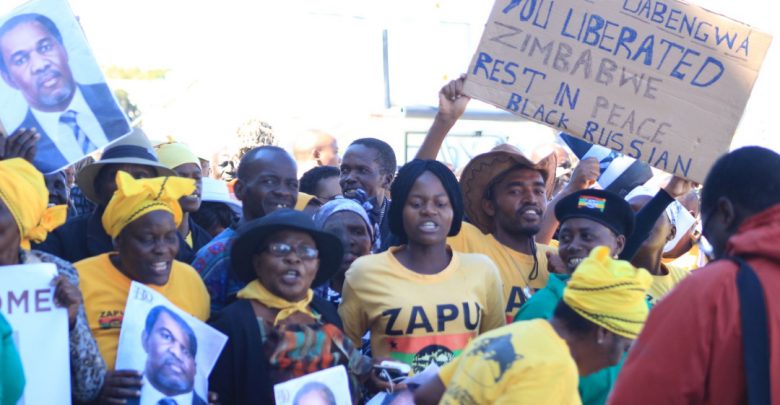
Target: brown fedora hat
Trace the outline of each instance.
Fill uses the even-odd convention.
[[[498,146],[491,151],[474,157],[464,168],[460,179],[460,183],[464,198],[465,212],[470,222],[486,234],[493,231],[493,220],[482,208],[482,201],[486,196],[487,190],[495,179],[510,170],[523,166],[540,172],[544,180],[548,198],[550,199],[554,184],[557,162],[556,154],[552,153],[536,163],[525,157],[519,149],[509,144],[503,144]]]
[[[176,173],[159,162],[155,152],[144,132],[139,128],[134,128],[130,134],[107,147],[102,155],[100,160],[84,167],[79,171],[76,177],[76,182],[86,198],[95,203],[99,203],[99,198],[94,186],[95,179],[102,168],[107,165],[114,164],[133,164],[149,166],[154,169],[157,177],[170,176],[176,176]]]

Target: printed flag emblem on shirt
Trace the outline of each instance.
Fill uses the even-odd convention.
[[[429,365],[434,362],[439,366],[446,364],[459,355],[472,339],[476,336],[476,332],[465,332],[467,333],[426,336],[386,336],[383,340],[383,344],[390,348],[389,357],[394,360],[403,362],[410,365],[414,374],[421,372]]]
[[[606,203],[606,199],[592,196],[583,196],[579,198],[577,208],[580,209],[582,208],[595,209],[599,210],[600,212],[604,212]]]

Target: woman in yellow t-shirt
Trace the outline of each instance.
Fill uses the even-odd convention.
[[[503,289],[497,268],[485,255],[457,253],[448,247],[446,239],[460,231],[463,212],[463,201],[456,178],[446,166],[434,160],[414,160],[403,166],[391,188],[392,201],[389,210],[390,228],[402,244],[383,253],[358,258],[347,272],[343,290],[343,301],[339,308],[345,331],[353,341],[359,341],[366,331],[371,331],[371,348],[375,361],[388,358],[409,364],[415,374],[433,363],[443,365],[456,357],[475,336],[504,324]]]
[[[178,307],[203,321],[208,318],[210,300],[204,284],[195,270],[185,263],[174,260],[179,248],[177,228],[182,220],[182,211],[178,201],[181,197],[189,195],[195,190],[194,180],[177,177],[165,177],[137,180],[121,170],[116,177],[117,189],[102,215],[102,225],[114,242],[116,252],[107,253],[83,260],[74,265],[79,272],[87,320],[108,369],[101,394],[101,402],[119,403],[140,396],[142,377],[139,372],[130,370],[113,370],[125,305],[132,281],[142,283],[162,294]]]

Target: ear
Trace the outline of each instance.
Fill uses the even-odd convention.
[[[667,236],[666,241],[673,241],[676,236],[677,230],[676,226],[672,225],[670,228],[669,234]]]
[[[252,266],[256,275],[257,269],[262,267],[261,258],[260,254],[254,254],[252,257]],[[257,279],[257,274],[256,277]]]
[[[725,229],[731,229],[735,222],[736,222],[737,216],[736,208],[732,202],[728,198],[724,197],[720,197],[716,204],[716,208],[721,214],[722,221]]]
[[[114,251],[119,251],[119,239],[121,235],[120,236],[116,236],[118,237],[112,240],[112,244]]]
[[[604,345],[611,342],[611,340],[615,336],[605,328],[600,326],[597,328],[596,335],[596,343],[600,346]]]
[[[394,176],[394,174],[385,174],[384,176],[384,180],[383,185],[382,185],[384,189],[389,190],[391,186]]]
[[[7,85],[17,90],[19,89],[15,82],[6,71],[0,71],[0,74]]]
[[[244,183],[241,179],[237,179],[237,180],[234,185],[234,195],[235,193],[237,199],[241,201],[245,200],[244,199],[245,193],[246,188]]]
[[[312,150],[312,159],[320,164],[320,155],[321,153],[319,148],[316,148]]]
[[[494,217],[496,212],[495,206],[492,201],[484,198],[481,201],[481,207],[484,212],[490,217]]]
[[[148,343],[149,333],[144,328],[141,339],[142,339],[142,342],[141,342],[144,349],[147,353],[149,352]]]
[[[615,248],[613,252],[612,251],[613,256],[619,256],[622,252],[625,247],[626,239],[624,235],[617,235],[615,242]]]

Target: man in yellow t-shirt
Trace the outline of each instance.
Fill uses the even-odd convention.
[[[617,363],[641,330],[648,313],[644,295],[652,282],[650,274],[643,269],[636,269],[628,262],[611,259],[608,247],[597,247],[577,268],[564,292],[564,296],[551,321],[539,319],[514,323],[481,335],[469,344],[461,356],[441,369],[438,376],[415,391],[415,403],[420,404],[438,403],[445,404],[581,404],[578,389],[578,375],[584,376]]]
[[[557,249],[535,242],[534,238],[543,226],[542,220],[555,179],[556,155],[552,153],[537,163],[530,162],[517,148],[505,144],[487,153],[476,156],[464,169],[460,181],[464,196],[465,213],[471,224],[464,222],[460,233],[448,239],[448,244],[455,250],[470,253],[481,253],[492,259],[498,268],[503,282],[506,302],[504,309],[508,323],[512,320],[519,309],[534,292],[546,286],[548,277],[548,254],[557,254]],[[594,177],[598,170],[588,173],[589,164],[583,164],[576,169],[571,182],[557,199],[585,187],[588,183],[587,176]]]

